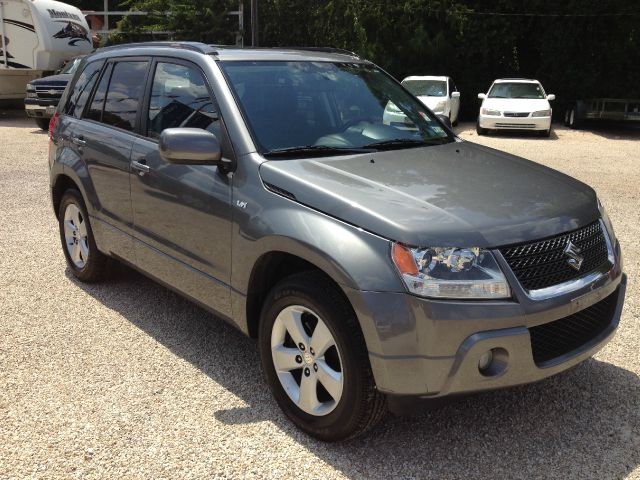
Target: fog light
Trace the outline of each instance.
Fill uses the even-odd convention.
[[[492,350],[490,350],[481,355],[481,356],[478,363],[478,367],[481,372],[487,370],[491,364],[493,359],[493,354]]]

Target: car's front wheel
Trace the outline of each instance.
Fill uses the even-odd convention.
[[[278,403],[286,415],[300,428],[314,437],[327,441],[345,440],[361,434],[376,424],[386,411],[386,398],[376,390],[363,336],[356,317],[347,301],[333,283],[320,273],[306,272],[289,277],[277,284],[268,295],[262,311],[259,339],[261,358],[266,379]]]
[[[103,279],[110,273],[110,259],[98,250],[95,241],[86,208],[80,192],[74,189],[69,189],[64,194],[61,200],[58,216],[60,236],[65,257],[69,268],[75,277],[84,282],[95,282]]]
[[[488,129],[487,129],[480,127],[479,121],[476,126],[476,129],[477,135],[481,136],[489,134],[488,133]]]

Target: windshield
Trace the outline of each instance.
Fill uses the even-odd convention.
[[[507,98],[530,99],[544,99],[545,95],[541,85],[538,83],[510,82],[501,82],[499,83],[494,83],[488,95],[489,98]]]
[[[75,72],[81,61],[81,58],[75,58],[70,61],[61,69],[59,73],[62,74],[71,74]]]
[[[453,141],[453,137],[418,100],[404,91],[397,82],[373,65],[353,63],[265,61],[225,61],[221,65],[260,151],[265,155],[284,150],[303,150],[299,147],[307,147],[302,154],[339,154],[343,151],[407,148]]]
[[[442,97],[447,95],[447,85],[446,81],[438,80],[406,80],[401,83],[414,95],[417,96],[429,96]]]

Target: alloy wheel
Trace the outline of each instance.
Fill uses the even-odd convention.
[[[89,245],[87,233],[87,225],[81,210],[75,204],[70,203],[65,210],[64,217],[64,235],[66,247],[70,258],[75,266],[79,269],[83,269],[89,257]]]
[[[308,308],[300,305],[285,307],[276,317],[271,334],[271,349],[273,364],[280,383],[289,397],[301,410],[310,415],[319,416],[327,415],[336,408],[342,396],[344,381],[341,358],[336,341],[327,326],[317,314]]]

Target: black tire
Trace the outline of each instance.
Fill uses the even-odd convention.
[[[581,125],[581,121],[577,107],[578,106],[574,106],[570,107],[568,111],[567,118],[567,125],[572,129],[579,129]]]
[[[78,190],[72,189],[68,189],[62,197],[58,214],[59,224],[59,230],[62,247],[68,266],[73,275],[83,282],[90,283],[100,281],[105,279],[111,274],[111,259],[98,250],[95,241],[88,214],[82,196]],[[68,250],[65,238],[65,212],[70,205],[75,205],[80,211],[82,222],[85,224],[87,235],[88,254],[83,266],[79,267],[73,261]]]
[[[44,118],[35,118],[34,120],[39,128],[44,131],[48,131],[50,119]]]
[[[480,126],[478,122],[476,126],[476,131],[478,136],[488,135],[488,129],[482,128]]]
[[[545,138],[549,138],[550,137],[551,129],[550,127],[549,129],[540,131],[538,132],[538,136]]]
[[[364,338],[357,319],[349,303],[335,285],[325,276],[319,272],[305,272],[287,277],[275,286],[268,295],[263,305],[259,334],[260,353],[265,377],[278,404],[290,420],[302,430],[312,436],[325,441],[341,441],[361,435],[375,425],[387,412],[386,397],[377,391],[370,365]],[[271,349],[272,330],[278,314],[284,309],[293,305],[299,305],[318,313],[334,338],[339,352],[343,377],[343,387],[341,396],[334,409],[323,416],[315,416],[305,412],[294,403],[284,389],[275,370]]]
[[[451,123],[453,127],[457,127],[458,125],[458,119],[456,116],[456,120],[451,122]]]

